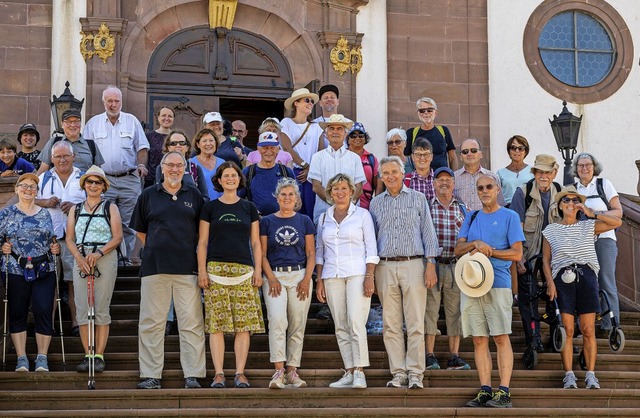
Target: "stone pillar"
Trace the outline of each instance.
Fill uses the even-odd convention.
[[[52,9],[51,76],[51,95],[59,96],[64,92],[66,80],[70,83],[69,89],[77,99],[82,100],[86,95],[86,65],[80,52],[81,30],[80,18],[86,15],[87,1],[65,0],[56,0]],[[55,125],[52,118],[51,125],[53,131]],[[83,121],[87,120],[83,116]]]

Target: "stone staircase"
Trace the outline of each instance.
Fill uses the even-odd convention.
[[[267,335],[253,335],[246,373],[253,386],[249,389],[209,389],[213,375],[211,359],[207,348],[207,380],[201,379],[202,389],[185,389],[179,362],[177,334],[167,337],[165,343],[165,366],[161,390],[138,390],[134,387],[139,380],[137,350],[137,327],[139,290],[136,268],[121,269],[113,299],[111,335],[106,354],[107,370],[96,377],[96,390],[87,390],[87,375],[75,373],[75,367],[82,358],[80,338],[65,337],[67,371],[63,371],[60,338],[54,336],[49,355],[50,373],[13,373],[16,359],[11,346],[7,347],[7,371],[0,374],[0,417],[80,417],[151,416],[155,417],[268,416],[432,416],[437,417],[482,416],[519,417],[640,416],[640,313],[624,312],[621,319],[627,342],[623,352],[612,353],[605,339],[599,339],[597,373],[602,390],[559,390],[563,376],[559,354],[540,353],[536,370],[526,370],[522,365],[524,342],[519,316],[515,308],[512,343],[516,354],[511,388],[514,408],[507,410],[465,408],[464,404],[478,392],[477,371],[436,370],[425,372],[425,390],[392,389],[383,386],[389,380],[388,361],[381,336],[369,336],[370,366],[366,371],[368,390],[329,389],[328,384],[340,377],[342,364],[330,321],[313,319],[319,304],[312,304],[300,374],[310,387],[302,389],[271,390],[267,388],[273,371],[269,359]],[[472,342],[463,338],[460,353],[474,368]],[[442,362],[446,359],[447,344],[446,335],[436,339],[436,354]],[[29,337],[27,350],[31,360],[35,351],[35,338]],[[575,369],[582,387],[584,376],[576,360]],[[227,353],[225,365],[233,366],[233,353]],[[574,344],[581,346],[581,339],[575,338]],[[63,329],[68,330],[69,322],[67,317]],[[234,371],[228,368],[227,375],[232,376]],[[499,379],[494,370],[494,384]],[[495,346],[492,350],[495,364]]]

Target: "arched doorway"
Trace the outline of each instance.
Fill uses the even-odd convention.
[[[219,111],[228,120],[243,119],[251,133],[245,145],[254,146],[257,139],[257,127],[266,116],[282,117],[284,99],[290,96],[293,86],[290,66],[280,50],[267,39],[259,35],[240,29],[228,30],[224,28],[211,29],[205,25],[181,30],[166,38],[154,51],[149,62],[147,73],[147,119],[151,130],[151,121],[155,121],[154,115],[159,107],[167,105],[175,109],[176,115],[175,126],[185,130],[191,136],[199,129],[202,115],[208,111]]]

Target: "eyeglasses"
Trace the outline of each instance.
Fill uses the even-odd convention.
[[[418,112],[421,114],[426,113],[424,112],[430,113],[434,113],[436,109],[432,107],[428,107],[430,108],[423,108],[417,109],[417,113]]]
[[[79,126],[81,125],[81,121],[79,120],[71,120],[73,121],[68,120],[64,120],[63,123],[68,124],[66,125]]]
[[[184,169],[185,165],[186,164],[180,163],[164,163],[162,164],[170,169],[176,169],[174,168],[180,169]]]
[[[429,152],[414,152],[413,155],[416,159],[428,159],[432,154]]]
[[[390,145],[395,146],[399,145],[404,141],[398,140],[389,140],[391,141],[387,141],[387,145]]]
[[[479,192],[483,192],[485,190],[490,191],[494,189],[495,185],[493,184],[488,184],[486,185],[479,185],[478,184],[477,189]]]
[[[365,139],[366,137],[366,135],[365,134],[361,134],[353,133],[349,135],[349,138],[354,139]]]
[[[566,204],[571,203],[577,204],[581,203],[581,201],[580,199],[576,197],[574,198],[570,198],[566,196],[563,196],[561,199],[562,202]]]
[[[588,169],[592,167],[593,165],[593,163],[586,163],[582,164],[578,164],[577,167],[580,169]]]
[[[306,98],[300,99],[303,100],[307,103],[315,104],[314,100],[308,97],[304,97]]]
[[[243,134],[241,133],[245,132],[245,130],[239,129],[232,129],[232,133],[237,134]]]
[[[61,160],[68,160],[73,156],[70,154],[66,154],[62,155],[58,155],[52,156],[52,159]]]
[[[509,150],[510,149],[512,151],[516,151],[521,152],[525,151],[526,148],[523,146],[510,146]]]
[[[85,179],[85,184],[96,185],[102,185],[105,183],[101,180],[97,180],[87,179],[86,181]]]
[[[21,183],[16,185],[16,187],[18,187],[23,190],[37,190],[38,188],[38,186],[34,184],[29,184]]]
[[[467,149],[461,150],[461,154],[466,155],[470,153],[475,154],[479,152],[479,149],[475,148],[470,148],[472,149]]]
[[[172,141],[167,144],[170,146],[185,146],[187,145],[187,141]]]

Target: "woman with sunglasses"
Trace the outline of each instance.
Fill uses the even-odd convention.
[[[530,147],[527,139],[520,135],[514,135],[508,141],[506,147],[511,163],[507,166],[496,171],[496,173],[500,179],[506,204],[505,206],[509,208],[513,195],[518,187],[526,183],[534,177],[529,167],[524,160],[529,155]]]
[[[201,168],[207,189],[207,193],[210,200],[216,199],[223,194],[215,190],[213,182],[213,178],[219,166],[225,162],[223,159],[215,155],[218,149],[218,136],[211,129],[205,128],[196,133],[193,139],[193,146],[195,155],[189,159],[189,163],[194,163]]]
[[[413,172],[415,168],[411,159],[403,154],[406,146],[407,136],[405,130],[398,128],[393,128],[387,132],[386,137],[387,150],[388,156],[398,156],[404,165],[405,173],[406,174]]]
[[[179,152],[183,154],[187,160],[191,152],[191,144],[182,130],[172,130],[167,136],[163,145],[163,155],[169,152]],[[207,184],[208,183],[202,168],[194,162],[189,161],[186,168],[185,176],[183,176],[183,183],[197,187],[206,202],[209,199]],[[157,165],[155,172],[155,184],[162,183],[162,173],[161,166]]]
[[[2,265],[2,281],[4,282],[8,306],[9,331],[17,356],[16,372],[28,372],[30,368],[29,361],[26,355],[27,323],[30,305],[35,323],[35,337],[37,348],[35,372],[49,372],[47,356],[49,346],[53,332],[53,320],[52,316],[56,286],[56,277],[50,252],[54,254],[60,254],[60,245],[52,242],[53,233],[53,224],[49,211],[34,204],[38,189],[39,178],[32,172],[19,176],[14,189],[18,199],[17,203],[7,207],[0,212],[0,233],[3,238],[2,250],[4,255]]]
[[[574,316],[578,314],[580,330],[583,336],[583,349],[587,371],[584,385],[589,389],[600,389],[599,383],[594,373],[597,351],[595,332],[595,315],[600,311],[598,279],[597,275],[600,268],[596,252],[595,243],[597,235],[613,229],[621,225],[621,220],[615,216],[596,212],[585,204],[586,196],[579,194],[574,186],[569,186],[555,196],[561,222],[550,224],[543,230],[543,270],[547,285],[547,293],[551,300],[557,298],[563,324],[567,334],[566,342],[561,354],[565,375],[563,381],[565,389],[577,388],[577,380],[572,370],[573,352]],[[581,220],[581,211],[587,219]]]
[[[379,175],[378,171],[379,167],[378,161],[376,157],[365,149],[364,145],[368,143],[371,137],[367,133],[363,124],[356,121],[349,131],[347,137],[349,151],[352,151],[360,156],[364,171],[366,180],[362,187],[362,193],[359,200],[361,208],[368,209],[372,198],[383,191],[383,183],[379,179]]]
[[[145,188],[156,183],[156,178],[157,172],[156,167],[158,167],[163,155],[166,151],[163,150],[165,140],[173,127],[175,116],[174,110],[167,106],[163,106],[158,110],[157,121],[159,126],[156,130],[146,133],[146,136],[150,146],[148,153],[147,169],[149,174],[145,177]]]
[[[94,274],[96,279],[94,283],[95,337],[95,372],[102,372],[105,368],[104,354],[109,334],[110,318],[110,304],[117,275],[117,249],[123,238],[121,217],[116,205],[107,203],[103,195],[111,185],[103,170],[97,166],[93,166],[80,178],[79,185],[86,193],[87,199],[79,205],[79,214],[77,206],[72,206],[68,213],[65,243],[74,259],[74,298],[76,305],[76,316],[85,356],[76,368],[77,372],[88,372],[91,358],[88,343],[89,332],[88,327],[88,312],[87,275]]]
[[[301,88],[293,92],[290,98],[286,100],[284,105],[290,116],[285,118],[281,121],[282,131],[286,136],[282,136],[281,141],[282,148],[291,154],[294,162],[294,173],[300,185],[302,205],[300,212],[312,218],[315,204],[315,196],[311,182],[307,180],[311,158],[316,152],[325,148],[324,133],[321,127],[316,123],[312,122],[311,115],[314,105],[318,100],[318,95],[305,88]]]

